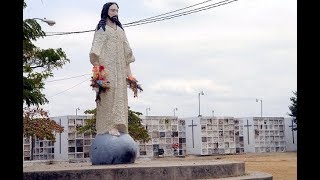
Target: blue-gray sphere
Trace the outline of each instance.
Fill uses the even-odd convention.
[[[120,136],[115,136],[108,134],[98,134],[93,141],[90,148],[90,159],[93,165],[116,164],[127,164],[134,163],[136,158],[137,152],[137,148],[138,150],[137,144],[129,134],[126,134],[120,133]]]

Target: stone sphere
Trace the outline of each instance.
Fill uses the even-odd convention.
[[[117,164],[127,164],[134,163],[137,155],[137,151],[138,147],[137,144],[129,134],[126,134],[120,133],[120,136],[115,136],[108,134],[98,134],[93,141],[90,148],[90,158],[92,165]]]

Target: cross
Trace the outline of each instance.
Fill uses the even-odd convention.
[[[250,144],[249,141],[249,126],[253,126],[248,124],[248,118],[247,120],[247,124],[243,126],[246,127],[247,127],[247,132],[248,140],[248,144]]]
[[[192,137],[193,147],[194,149],[194,132],[193,127],[198,125],[193,124],[193,120],[192,119],[192,124],[190,125],[188,125],[188,127],[192,127]]]
[[[288,127],[291,127],[292,135],[293,141],[293,145],[294,143],[294,128],[293,130],[294,126],[293,124],[294,122],[293,118],[292,121],[291,126]]]

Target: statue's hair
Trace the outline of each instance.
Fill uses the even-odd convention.
[[[114,4],[119,8],[118,4],[115,2],[109,2],[105,4],[104,5],[101,12],[101,18],[96,28],[96,30],[99,30],[101,28],[105,31],[106,22],[107,18],[111,19],[112,18],[108,15],[108,11],[110,7],[110,6]],[[122,25],[118,19],[116,22],[115,20],[116,25],[117,25],[122,29],[123,29]]]

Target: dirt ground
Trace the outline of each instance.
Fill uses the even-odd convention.
[[[213,160],[217,159],[224,160],[245,161],[245,168],[246,172],[251,171],[258,171],[268,173],[273,175],[274,180],[297,180],[297,152],[286,152],[284,153],[249,153],[237,155],[230,155],[208,156],[204,156],[200,157],[196,156],[188,156],[185,158],[180,158],[186,160],[193,160],[197,161],[202,159],[206,160],[211,159]],[[169,160],[169,158],[163,158],[162,160]],[[156,160],[162,161],[161,158]]]
[[[226,155],[204,156],[197,156],[189,155],[185,157],[178,157],[144,158],[138,158],[134,164],[122,165],[110,165],[114,167],[119,166],[138,166],[148,164],[152,167],[152,164],[174,164],[179,163],[184,164],[191,162],[195,163],[210,162],[217,160],[226,161],[245,161],[245,168],[246,172],[255,171],[263,172],[268,173],[273,175],[274,180],[297,180],[297,152],[286,152],[284,153],[249,153],[233,155]],[[33,171],[52,170],[75,169],[93,168],[90,162],[82,163],[69,163],[65,163],[43,164],[24,164],[24,171]],[[182,161],[186,161],[185,163]],[[100,166],[98,167],[104,168]]]

